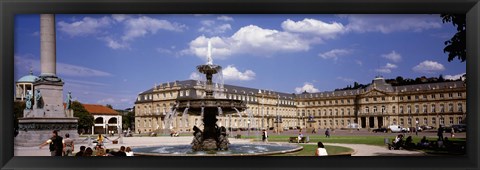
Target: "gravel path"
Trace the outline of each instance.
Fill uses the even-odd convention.
[[[417,151],[399,150],[389,150],[386,146],[384,147],[376,146],[372,145],[358,144],[349,144],[329,143],[324,143],[325,145],[340,146],[350,148],[354,150],[354,152],[351,156],[425,156],[426,154],[422,152]]]

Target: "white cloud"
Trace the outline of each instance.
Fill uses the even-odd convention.
[[[58,22],[58,29],[61,31],[66,33],[71,36],[84,36],[86,35],[98,33],[100,29],[105,28],[111,25],[112,21],[109,17],[95,18],[88,17],[84,17],[82,20],[70,23],[69,23],[62,21]]]
[[[412,68],[412,70],[418,72],[423,73],[427,73],[429,74],[445,70],[445,67],[441,64],[437,62],[428,60],[427,60],[420,63],[416,66]]]
[[[294,52],[303,51],[308,51],[312,42],[307,40],[303,39],[298,35],[286,32],[282,32],[277,30],[265,29],[254,25],[250,25],[241,28],[234,34],[230,37],[219,37],[217,36],[209,38],[204,36],[200,36],[193,40],[189,44],[189,49],[184,50],[181,54],[193,54],[201,58],[206,58],[207,46],[208,39],[212,41],[212,58],[224,59],[234,54],[249,54],[259,56],[269,57],[276,53]]]
[[[240,72],[236,67],[232,65],[228,65],[227,67],[223,69],[223,75],[225,80],[237,80],[246,81],[255,79],[256,73],[251,70],[245,70],[244,72]]]
[[[228,16],[223,15],[218,17],[217,16],[217,20],[226,21],[233,21],[234,19],[233,18]]]
[[[158,19],[145,16],[141,16],[135,17],[131,15],[119,14],[113,14],[113,15],[100,18],[85,17],[78,21],[67,22],[63,21],[58,22],[58,27],[60,31],[72,36],[78,36],[95,35],[100,40],[104,41],[109,48],[116,49],[120,49],[129,48],[129,44],[135,39],[149,35],[155,35],[159,30],[163,30],[176,32],[180,32],[189,28],[186,25],[165,20]],[[123,32],[120,35],[105,29],[109,27],[118,27],[123,28]]]
[[[212,35],[221,34],[226,32],[227,31],[232,29],[230,24],[216,24],[216,22],[212,20],[203,20],[202,22],[201,20],[202,27],[201,27],[197,30],[200,32],[206,33]]]
[[[296,87],[295,89],[296,93],[302,93],[306,91],[306,92],[311,93],[319,92],[320,91],[316,88],[314,86],[312,83],[305,82],[303,87]]]
[[[347,78],[339,76],[339,77],[336,78],[339,80],[341,80],[345,82],[352,82],[355,80],[351,78]]]
[[[117,49],[128,48],[129,46],[129,44],[123,41],[118,41],[113,39],[109,37],[104,37],[100,39],[104,40],[107,44],[107,46],[113,49]]]
[[[202,80],[202,79],[200,74],[196,72],[192,72],[189,77],[189,79],[196,80]]]
[[[339,57],[347,55],[351,53],[351,50],[345,49],[334,49],[332,50],[331,50],[327,52],[319,54],[319,56],[323,58],[324,59],[332,59],[337,60],[338,58]]]
[[[352,31],[361,33],[368,32],[380,32],[386,34],[393,32],[404,31],[409,31],[420,32],[424,30],[441,28],[442,24],[440,17],[432,15],[412,15],[408,14],[404,15],[400,15],[396,14],[392,15],[372,15],[366,14],[362,15],[357,14],[353,15],[346,15],[349,22],[346,26],[347,31]]]
[[[281,23],[282,27],[285,31],[299,33],[311,34],[319,36],[322,38],[334,38],[339,34],[343,33],[345,30],[343,24],[335,22],[330,23],[326,23],[322,21],[313,19],[305,18],[304,20],[296,22],[289,19]]]
[[[383,54],[382,57],[390,60],[394,62],[398,62],[401,61],[402,57],[400,54],[396,53],[396,51],[392,51],[392,52],[387,54]]]
[[[359,60],[355,60],[356,64],[360,65],[361,67],[363,64],[363,62]]]
[[[452,80],[456,80],[459,79],[465,74],[467,73],[459,73],[461,74],[453,75],[446,75],[445,74],[444,79]]]
[[[376,69],[375,71],[382,73],[391,73],[392,69],[394,69],[398,68],[398,66],[394,64],[388,63],[386,65],[381,67],[381,68]]]
[[[112,14],[112,17],[115,21],[120,22],[121,22],[131,17],[129,16],[131,15],[121,14]]]
[[[132,18],[125,20],[125,33],[122,37],[122,40],[131,40],[138,37],[142,37],[146,35],[147,34],[154,34],[159,30],[178,31],[182,31],[187,28],[186,25],[181,24],[177,23],[173,23],[169,21],[165,20],[161,20],[153,18],[146,16],[142,16],[137,18]]]
[[[106,72],[86,67],[63,63],[57,62],[56,67],[56,69],[57,75],[62,76],[74,76],[78,77],[93,76],[111,76],[111,74]],[[33,71],[37,72],[41,72],[40,67],[40,61],[38,60],[33,59],[20,56],[15,56],[15,67],[18,68],[24,68],[26,67],[28,69],[32,68]]]

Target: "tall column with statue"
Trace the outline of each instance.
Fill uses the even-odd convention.
[[[78,118],[73,117],[73,112],[70,108],[71,100],[71,94],[67,94],[68,101],[67,108],[64,108],[63,97],[63,80],[56,75],[56,53],[55,20],[55,14],[40,14],[40,49],[41,59],[40,63],[41,73],[40,75],[33,84],[35,91],[33,92],[28,92],[27,106],[24,112],[23,118],[19,118],[19,133],[15,138],[15,145],[24,146],[36,146],[50,138],[53,130],[57,130],[59,135],[64,136],[67,132],[72,139],[78,139],[78,134],[77,130],[78,124]]]

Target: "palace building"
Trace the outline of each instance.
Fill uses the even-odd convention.
[[[365,88],[350,90],[330,91],[311,93],[293,94],[229,85],[215,85],[223,92],[221,97],[229,99],[243,100],[247,105],[247,110],[239,114],[219,115],[217,125],[235,129],[257,128],[266,129],[276,129],[280,130],[302,128],[308,129],[319,128],[324,129],[328,128],[335,129],[345,128],[354,123],[358,124],[362,128],[374,128],[385,127],[389,125],[399,125],[405,127],[413,127],[425,125],[435,127],[462,123],[466,116],[466,83],[462,81],[457,81],[411,85],[396,86],[386,83],[384,78],[377,77]],[[188,131],[195,125],[201,127],[202,122],[200,116],[186,116],[186,120],[182,119],[183,110],[176,110],[178,116],[174,117],[170,127],[166,127],[165,122],[174,106],[176,99],[188,97],[193,98],[202,98],[205,94],[205,87],[202,82],[195,80],[187,80],[165,83],[161,84],[139,94],[135,103],[135,124],[136,132],[159,132],[163,130]]]

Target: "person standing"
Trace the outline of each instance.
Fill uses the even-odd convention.
[[[437,135],[438,137],[438,141],[443,141],[443,135],[444,129],[442,125],[440,125],[438,129]]]
[[[325,132],[325,135],[328,139],[330,136],[330,129],[328,127]]]
[[[63,138],[60,136],[58,136],[58,131],[56,130],[55,129],[52,133],[52,137],[43,143],[41,144],[39,148],[42,149],[42,147],[48,144],[50,144],[49,151],[50,149],[51,155],[52,156],[62,156],[63,148],[63,142],[62,144]]]
[[[316,150],[315,156],[328,156],[328,154],[322,142],[318,142],[317,144],[318,148]]]
[[[454,138],[455,136],[455,131],[453,127],[451,129],[451,138]]]
[[[64,156],[73,156],[74,147],[74,143],[73,139],[69,138],[69,134],[67,134],[69,133],[65,134],[65,138],[62,142],[63,144],[63,148]]]
[[[264,128],[262,135],[262,141],[264,142],[268,142],[268,135],[266,130]]]
[[[297,143],[300,143],[301,139],[302,141],[303,136],[304,135],[300,133],[297,138]]]

